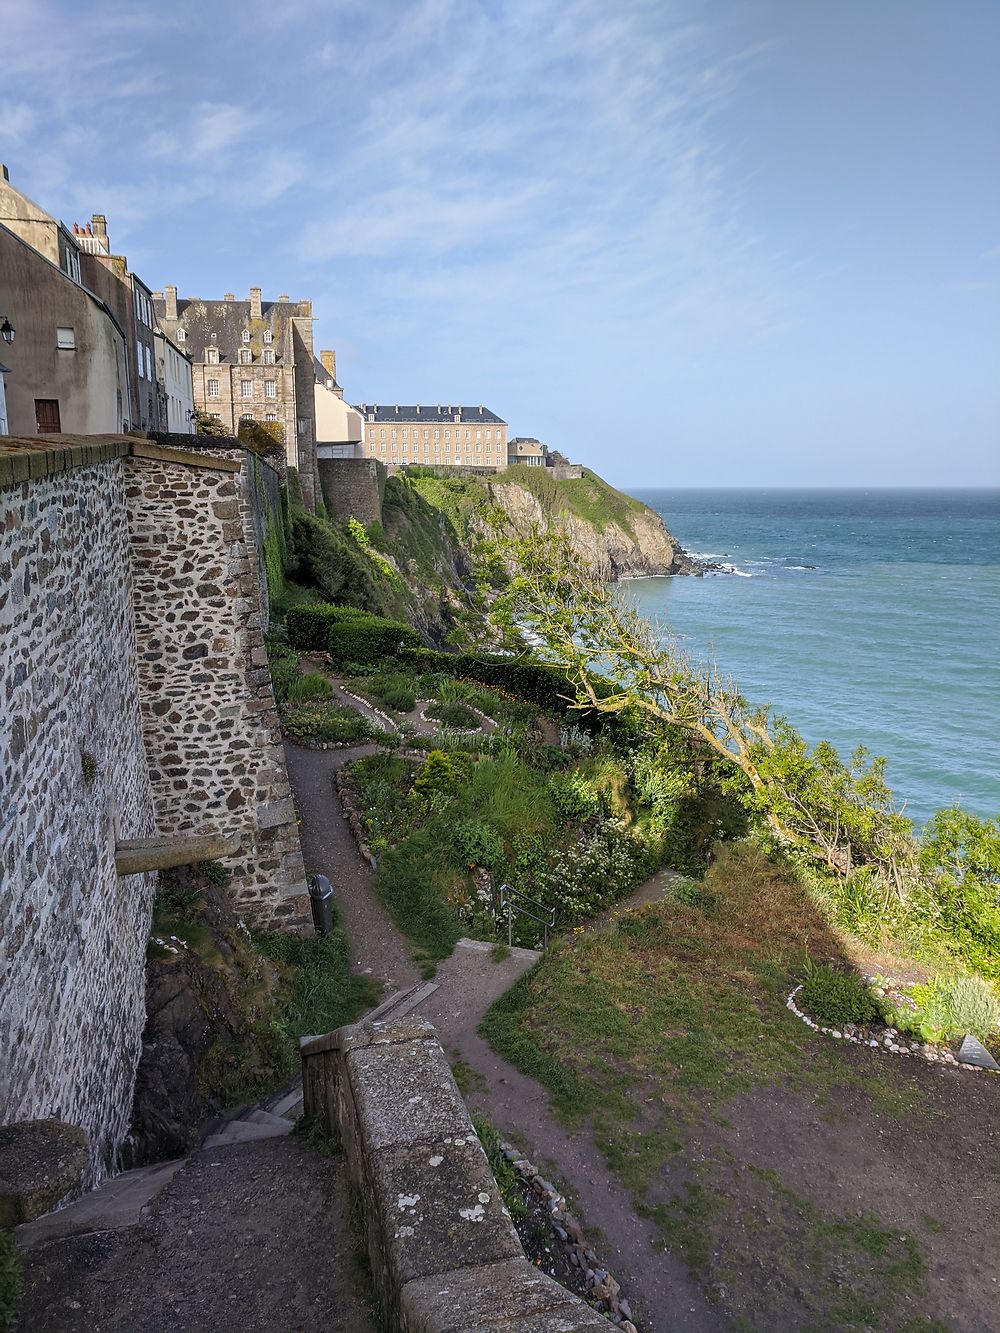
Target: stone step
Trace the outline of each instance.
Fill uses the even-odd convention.
[[[66,1207],[15,1229],[19,1244],[28,1247],[62,1236],[117,1229],[133,1225],[140,1220],[146,1207],[161,1191],[187,1159],[180,1158],[136,1169],[114,1177]]]
[[[365,1014],[362,1021],[367,1023],[374,1021],[386,1021],[391,1018],[399,1018],[412,1011],[439,989],[438,983],[425,981],[416,983],[408,988],[395,992],[384,1000],[373,1010]]]
[[[241,1143],[276,1137],[291,1133],[294,1126],[290,1120],[273,1116],[266,1112],[253,1112],[249,1117],[231,1122],[218,1133],[207,1138],[202,1145],[203,1150],[216,1150]]]

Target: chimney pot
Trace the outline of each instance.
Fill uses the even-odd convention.
[[[224,302],[233,302],[235,298],[234,293],[230,292],[226,292],[224,295]]]
[[[278,300],[282,303],[286,303],[290,300],[288,294],[280,294]]]
[[[99,214],[93,214],[92,218],[93,234],[104,237],[108,236],[107,235],[106,216]]]

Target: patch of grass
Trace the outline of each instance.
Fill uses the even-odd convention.
[[[823,1023],[839,1027],[849,1024],[865,1025],[872,1022],[880,1015],[875,1000],[866,982],[855,973],[821,963],[815,963],[807,959],[805,969],[805,978],[799,996],[799,1002],[811,1016]]]
[[[511,951],[510,947],[506,943],[498,942],[491,947],[490,956],[493,962],[498,964],[510,957]]]
[[[427,717],[439,720],[442,724],[464,730],[475,730],[481,726],[481,720],[473,710],[466,705],[458,702],[440,702],[429,705],[425,711]]]
[[[291,994],[281,1015],[275,1019],[275,1027],[288,1046],[295,1051],[300,1036],[324,1033],[354,1021],[363,1012],[378,1002],[380,985],[370,977],[354,975],[350,971],[350,947],[338,909],[334,914],[334,925],[329,935],[304,937],[282,934],[260,933],[253,936],[255,945],[267,957],[292,969]]]
[[[503,1203],[515,1224],[527,1217],[529,1211],[525,1203],[519,1176],[503,1154],[501,1134],[486,1116],[479,1114],[472,1114],[472,1122],[483,1148],[497,1184]]]

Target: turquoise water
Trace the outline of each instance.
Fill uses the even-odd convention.
[[[725,564],[735,572],[703,578],[634,579],[627,586],[647,616],[666,622],[696,660],[712,655],[753,702],[770,702],[812,742],[830,739],[845,757],[858,742],[888,759],[888,778],[918,825],[936,808],[955,802],[988,817],[1000,812],[1000,491],[888,491],[638,490],[631,492],[658,511],[686,550]]]

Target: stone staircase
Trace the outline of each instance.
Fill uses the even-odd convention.
[[[141,1221],[158,1195],[195,1153],[207,1151],[217,1152],[237,1145],[289,1135],[302,1110],[301,1078],[254,1106],[242,1106],[228,1113],[213,1125],[197,1147],[187,1156],[134,1169],[108,1179],[95,1189],[64,1207],[15,1228],[19,1245],[26,1248],[57,1238],[129,1227]]]

